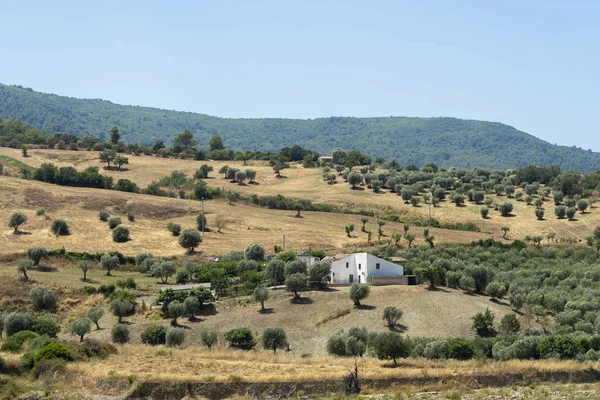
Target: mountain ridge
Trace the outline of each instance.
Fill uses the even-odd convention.
[[[0,117],[17,118],[44,131],[75,134],[79,136],[89,135],[106,139],[113,124],[119,127],[124,141],[149,145],[160,139],[168,144],[185,129],[191,129],[200,145],[205,146],[213,135],[220,134],[227,146],[235,149],[273,151],[296,144],[327,155],[335,148],[356,149],[372,156],[398,160],[402,164],[415,163],[421,166],[432,161],[444,167],[484,167],[502,169],[515,168],[530,164],[543,165],[559,164],[564,169],[574,169],[586,172],[600,170],[600,154],[574,147],[554,145],[502,123],[449,117],[329,117],[309,119],[275,118],[222,118],[194,112],[169,110],[146,106],[122,105],[101,99],[84,99],[37,92],[29,88],[0,84]]]

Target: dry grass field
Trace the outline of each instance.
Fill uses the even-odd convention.
[[[350,186],[339,178],[338,184],[330,185],[322,180],[320,168],[308,169],[296,164],[282,172],[286,179],[277,179],[270,166],[264,162],[250,161],[246,167],[240,162],[178,160],[148,156],[131,156],[127,171],[102,171],[103,174],[113,176],[115,180],[122,178],[130,179],[143,187],[177,170],[182,171],[191,176],[204,163],[213,166],[215,170],[207,181],[210,186],[223,188],[244,194],[273,195],[281,194],[287,197],[302,199],[309,199],[315,202],[343,205],[353,210],[371,210],[378,214],[406,216],[410,218],[427,218],[429,214],[428,206],[415,207],[405,204],[398,195],[388,192],[376,194],[369,190],[350,190]],[[480,217],[479,206],[470,203],[463,207],[458,207],[448,202],[442,202],[439,207],[431,208],[432,217],[442,222],[474,222],[485,232],[497,239],[502,236],[501,226],[510,227],[509,239],[522,239],[527,235],[545,235],[553,232],[557,238],[574,238],[583,240],[596,226],[600,225],[600,214],[597,208],[592,208],[584,215],[578,213],[575,221],[559,220],[554,216],[554,205],[551,200],[544,203],[546,215],[544,220],[538,222],[534,212],[535,207],[506,197],[491,196],[499,203],[509,201],[514,204],[513,217],[501,217],[499,212],[491,210],[489,219],[484,220]],[[36,167],[45,162],[52,162],[59,166],[73,166],[80,169],[90,166],[101,166],[98,157],[98,152],[86,152],[50,150],[29,150],[29,158],[22,158],[20,150],[5,148],[0,148],[0,155],[9,156]],[[242,185],[232,184],[217,173],[224,164],[240,168],[254,168],[257,172],[257,185]]]
[[[0,176],[0,221],[4,221],[0,230],[0,254],[24,253],[29,247],[42,246],[51,249],[64,247],[70,251],[103,252],[117,250],[129,256],[148,251],[158,256],[184,255],[185,251],[167,229],[167,223],[174,222],[185,228],[196,228],[196,219],[201,209],[199,201],[177,199],[96,189],[66,187],[4,176]],[[302,218],[296,218],[293,211],[270,210],[240,203],[228,205],[226,201],[216,200],[204,202],[208,225],[213,230],[205,234],[204,240],[198,249],[205,255],[220,255],[232,249],[243,249],[250,243],[259,243],[269,250],[282,243],[282,236],[286,235],[287,247],[293,249],[323,249],[333,253],[369,247],[366,234],[355,231],[354,238],[347,238],[343,226],[350,224],[361,225],[359,215],[312,212],[302,212]],[[130,229],[131,241],[124,243],[114,243],[108,225],[98,219],[98,211],[106,210],[113,216],[119,216]],[[438,243],[468,242],[490,236],[483,233],[454,231],[443,229],[431,229]],[[71,230],[71,235],[56,237],[50,230],[52,221],[35,215],[36,210],[43,207],[51,218],[65,218]],[[20,228],[25,234],[16,235],[6,224],[10,215],[18,209],[28,215],[28,223]],[[214,228],[214,221],[217,216],[225,216],[231,223],[218,234]],[[388,240],[393,230],[402,231],[402,224],[386,223],[384,230],[388,236],[382,239]],[[418,235],[415,244],[423,244],[422,228],[414,227],[414,233]],[[136,215],[135,223],[127,221],[126,215],[129,210]],[[376,232],[376,219],[370,217],[369,228]]]

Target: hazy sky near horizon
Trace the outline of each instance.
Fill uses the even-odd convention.
[[[196,112],[223,117],[266,117],[309,118],[333,116],[443,116],[503,122],[552,143],[600,150],[600,133],[596,122],[600,107],[600,1],[353,1],[61,1],[29,1],[2,2],[0,83],[22,85],[39,91],[81,98],[101,98],[117,103]]]

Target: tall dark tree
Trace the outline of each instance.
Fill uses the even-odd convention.
[[[119,130],[117,126],[113,126],[110,131],[110,140],[113,144],[117,144],[118,143],[120,139],[120,135]]]
[[[222,137],[219,135],[216,135],[212,136],[209,142],[209,148],[211,152],[215,150],[223,150],[224,148]]]

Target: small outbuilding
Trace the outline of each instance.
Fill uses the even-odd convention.
[[[349,285],[353,283],[366,283],[374,285],[399,284],[409,284],[404,274],[404,267],[400,265],[375,256],[369,253],[355,253],[332,261],[331,266],[331,275],[330,280],[331,284]]]

